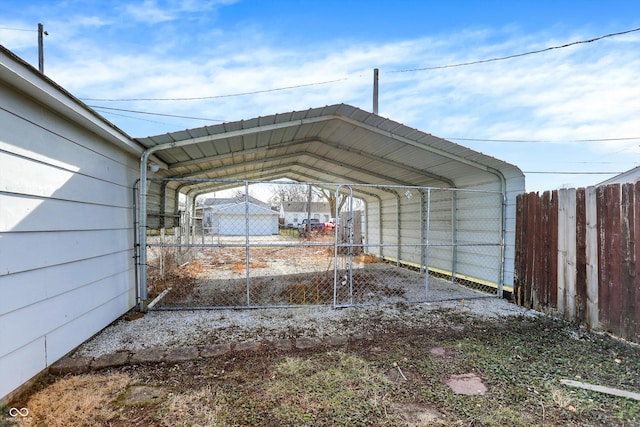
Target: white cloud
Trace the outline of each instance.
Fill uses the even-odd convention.
[[[640,90],[638,37],[629,35],[524,57],[469,66],[423,71],[394,72],[404,70],[472,61],[540,49],[588,37],[529,34],[522,36],[513,28],[458,33],[448,38],[422,38],[379,44],[342,42],[337,46],[324,41],[314,45],[281,47],[271,34],[262,34],[259,27],[244,27],[240,38],[214,26],[205,32],[184,32],[166,25],[186,13],[195,13],[202,8],[215,9],[220,3],[146,1],[129,7],[130,17],[150,23],[163,22],[138,39],[120,41],[108,39],[121,28],[117,20],[107,22],[88,13],[80,20],[53,23],[56,39],[51,39],[47,73],[72,93],[82,98],[172,98],[213,96],[256,91],[335,80],[339,82],[251,95],[197,101],[108,103],[89,103],[146,111],[229,120],[234,120],[343,102],[367,109],[371,108],[373,68],[380,67],[380,114],[430,133],[444,137],[557,141],[531,152],[531,144],[467,143],[463,144],[511,162],[534,162],[559,168],[563,163],[545,162],[544,157],[565,159],[568,147],[580,147],[576,162],[589,155],[631,161],[638,153],[638,141],[574,143],[578,139],[640,137]],[[105,115],[135,137],[207,124],[199,121],[142,116],[150,122]],[[545,182],[553,177],[528,177],[528,182]],[[78,36],[91,27],[101,29],[95,34]]]

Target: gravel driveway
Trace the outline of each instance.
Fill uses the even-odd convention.
[[[439,310],[456,310],[460,313],[492,318],[501,317],[513,317],[515,322],[518,316],[537,316],[538,312],[524,308],[495,297],[467,300],[458,300],[435,303],[384,305],[335,309],[324,306],[306,306],[298,308],[279,309],[226,310],[157,311],[150,311],[140,318],[133,320],[119,319],[79,347],[72,357],[97,357],[119,351],[135,351],[147,348],[162,347],[172,348],[251,340],[266,341],[280,338],[315,337],[321,338],[338,335],[350,336],[383,332],[385,327],[401,322],[408,327],[430,326],[437,322]]]

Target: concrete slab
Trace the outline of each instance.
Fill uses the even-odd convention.
[[[164,360],[168,362],[177,362],[191,360],[199,358],[199,350],[195,347],[179,347],[177,348],[168,349],[165,355]]]
[[[295,344],[296,348],[301,349],[306,349],[318,347],[322,345],[322,341],[320,338],[310,337],[301,337],[297,339]]]
[[[136,351],[131,357],[130,362],[133,364],[139,363],[154,362],[158,362],[163,361],[166,350],[161,347],[154,347],[152,348],[144,349]]]
[[[331,336],[324,339],[325,343],[329,346],[335,347],[338,346],[344,346],[348,344],[349,340],[350,339],[346,336]]]
[[[115,352],[117,353],[108,354],[97,358],[92,361],[91,366],[91,370],[97,370],[104,369],[110,367],[116,367],[126,365],[129,361],[130,356],[128,352]]]
[[[237,351],[259,351],[262,345],[261,342],[257,341],[245,341],[239,343],[235,345],[234,350]]]
[[[56,376],[60,375],[71,374],[81,374],[89,372],[91,363],[94,359],[91,357],[79,357],[75,358],[67,357],[60,360],[49,367],[49,373]]]
[[[288,351],[292,348],[292,344],[291,340],[287,339],[277,339],[272,342],[272,343],[276,349],[284,351]]]
[[[223,344],[216,344],[203,347],[200,350],[200,356],[204,358],[208,358],[223,355],[231,351],[231,345],[227,343]]]

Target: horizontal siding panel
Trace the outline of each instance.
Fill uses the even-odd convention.
[[[0,206],[2,206],[3,213],[0,219],[0,232],[53,231],[82,230],[109,229],[118,229],[131,227],[132,221],[132,212],[130,208],[71,202],[62,200],[27,197],[4,193],[0,193]]]
[[[125,250],[133,246],[133,238],[131,230],[127,229],[55,232],[14,233],[0,233],[0,276],[25,271],[92,258]]]
[[[0,353],[5,355],[0,357],[0,379],[0,397],[7,395],[39,373],[47,367],[45,354],[46,346],[44,337],[40,337],[8,354],[4,347],[12,344],[4,339],[0,340]]]
[[[125,272],[132,272],[134,268],[133,252],[128,250],[70,263],[62,264],[15,274],[0,276],[0,303],[0,315],[10,312],[71,291],[75,288],[79,288]]]
[[[14,351],[34,340],[47,334],[52,331],[62,327],[68,323],[101,306],[113,299],[124,295],[128,298],[130,290],[130,274],[125,272],[68,292],[42,301],[4,315],[0,319],[0,334],[3,338],[3,346],[1,356]],[[123,310],[120,314],[129,308],[123,306]],[[20,329],[14,326],[21,325]],[[107,325],[95,325],[103,327]]]
[[[84,175],[74,170],[61,168],[0,152],[0,191],[4,192],[85,202],[117,206],[130,206],[132,197],[132,193],[128,185],[115,184],[112,182]]]
[[[5,103],[10,104],[12,114],[0,109],[0,150],[4,150],[6,146],[13,147],[23,153],[30,153],[26,156],[42,159],[54,159],[69,164],[81,164],[85,172],[97,176],[103,172],[103,179],[108,179],[114,169],[112,165],[118,164],[125,165],[132,170],[138,170],[138,159],[131,154],[123,151],[113,144],[96,137],[96,135],[66,120],[61,120],[60,116],[34,103],[25,102],[23,94],[9,91],[5,86],[0,85],[0,99]]]
[[[64,356],[72,349],[78,346],[99,332],[118,318],[132,306],[132,299],[128,293],[122,293],[92,310],[88,311],[81,316],[67,323],[63,326],[47,334],[47,347],[46,362],[48,366],[54,363],[59,359]]]

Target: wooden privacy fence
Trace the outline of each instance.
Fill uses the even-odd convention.
[[[515,270],[514,295],[518,304],[543,311],[555,313],[570,321],[586,325],[590,329],[605,331],[634,342],[640,342],[640,263],[636,261],[640,248],[635,244],[640,232],[640,182],[629,184],[547,191],[540,195],[536,193],[521,194],[517,199]]]

